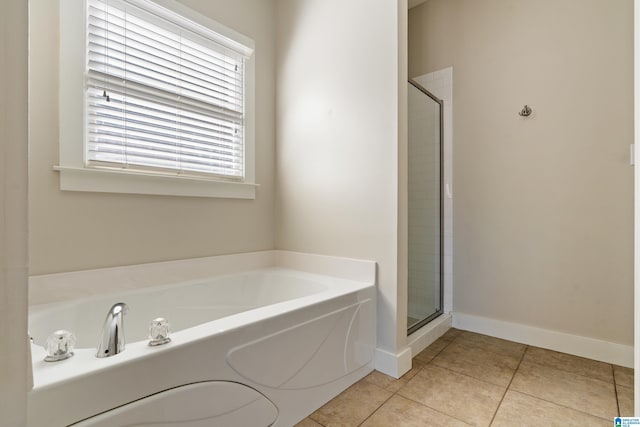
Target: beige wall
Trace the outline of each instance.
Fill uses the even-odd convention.
[[[0,98],[2,102],[0,106],[0,342],[3,346],[0,355],[0,426],[25,426],[28,369],[27,304],[27,95],[27,3],[21,0],[7,0],[0,3]]]
[[[274,224],[275,204],[274,174],[275,160],[275,59],[273,2],[264,0],[181,0],[184,4],[255,40],[256,47],[256,182],[260,184],[256,200],[242,200],[66,192],[60,192],[58,185],[58,175],[51,168],[58,163],[58,55],[58,0],[30,0],[31,9],[30,130],[30,275],[121,265],[269,249],[275,246]]]
[[[609,1],[593,0],[431,0],[410,11],[409,76],[415,76],[453,65],[454,119],[453,143],[454,251],[454,311],[518,323],[629,345],[633,345],[633,168],[629,166],[629,146],[633,141],[633,4],[631,0]],[[516,114],[527,103],[535,112],[526,120]]]
[[[58,175],[51,169],[58,161],[57,36],[58,0],[30,0],[32,11],[30,100],[31,104],[30,205],[31,274],[38,274],[275,248],[370,259],[379,261],[381,343],[393,352],[406,341],[406,276],[401,263],[407,263],[399,239],[406,241],[406,225],[398,215],[398,184],[407,178],[398,175],[398,141],[406,140],[405,120],[397,118],[406,108],[406,97],[402,89],[406,82],[406,0],[396,2],[360,0],[348,2],[319,0],[279,0],[276,17],[274,1],[256,0],[180,0],[185,4],[256,40],[257,76],[256,142],[258,194],[257,201],[227,200],[62,192],[58,188]],[[276,98],[275,30],[280,49]],[[275,98],[279,99],[278,119],[275,113]],[[277,149],[275,143],[276,126],[280,135]],[[275,168],[277,150],[278,167],[277,184]]]
[[[277,247],[290,250],[376,260],[378,264],[379,310],[378,346],[394,352],[407,336],[396,321],[398,305],[404,304],[397,283],[398,219],[398,46],[397,3],[384,0],[277,0],[278,29],[277,40],[277,123],[278,135],[277,168],[278,205],[277,226]]]

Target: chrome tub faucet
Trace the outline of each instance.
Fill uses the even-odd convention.
[[[124,316],[128,311],[128,306],[124,303],[115,303],[109,310],[105,319],[102,331],[100,342],[97,349],[96,357],[101,358],[113,356],[123,351],[125,347],[124,322]]]

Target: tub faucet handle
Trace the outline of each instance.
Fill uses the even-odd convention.
[[[67,359],[74,355],[73,350],[76,342],[76,338],[71,332],[64,330],[57,330],[48,337],[46,342],[47,354],[44,360],[47,362],[55,362]]]
[[[168,343],[172,340],[169,336],[169,322],[164,318],[160,317],[155,319],[150,322],[149,331],[149,346],[156,346]]]

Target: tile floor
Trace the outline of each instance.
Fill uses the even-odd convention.
[[[447,333],[414,358],[412,370],[398,380],[375,371],[368,375],[299,423],[298,427],[339,426],[389,427],[502,426],[601,426],[611,427],[615,416],[633,416],[633,370],[605,363],[450,328]]]

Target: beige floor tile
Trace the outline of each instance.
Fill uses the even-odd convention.
[[[359,381],[309,416],[313,420],[327,427],[334,426],[357,426],[361,423],[385,402],[393,394],[367,381]]]
[[[322,427],[321,425],[309,418],[306,418],[294,426],[295,427]]]
[[[437,353],[444,349],[447,346],[453,342],[456,338],[442,336],[439,338],[425,349],[430,350]]]
[[[536,347],[529,347],[526,352],[523,360],[577,374],[613,383],[613,374],[612,365],[606,363],[558,352]]]
[[[571,409],[513,391],[509,390],[505,396],[499,408],[491,427],[510,427],[514,426],[525,427],[575,427],[594,426],[611,427],[612,423],[613,417],[609,420],[602,419]]]
[[[633,388],[617,385],[617,395],[619,408],[620,412],[620,416],[625,417],[634,417],[634,392]]]
[[[378,371],[373,371],[361,380],[375,385],[383,389],[394,392],[407,382],[400,383],[401,380],[392,377]]]
[[[513,342],[471,332],[463,331],[456,339],[456,343],[471,347],[479,348],[499,354],[505,354],[520,358],[525,350],[527,346],[523,344]]]
[[[429,363],[436,356],[445,348],[453,342],[463,331],[454,328],[450,328],[449,330],[421,352],[414,356],[414,360],[419,360],[425,363]]]
[[[425,363],[429,363],[436,356],[445,348],[453,342],[457,337],[463,333],[463,331],[453,328],[451,328],[444,334],[435,341],[425,349],[419,353],[415,357],[414,355],[414,360],[419,360]]]
[[[616,384],[627,387],[634,387],[634,371],[632,368],[628,368],[615,365],[612,367],[614,368],[615,380]]]
[[[298,424],[297,427],[348,427],[362,425],[366,427],[385,426],[400,427],[421,426],[488,426],[495,413],[495,419],[491,426],[607,426],[620,409],[620,416],[633,416],[633,370],[577,357],[511,342],[487,336],[454,329],[450,330],[413,359],[413,368],[399,380],[374,371]],[[510,388],[496,413],[510,375],[519,366]],[[613,382],[614,374],[617,388],[617,402]]]
[[[423,404],[442,413],[449,415],[475,426],[488,426],[499,403],[505,391],[505,387],[501,387],[460,374],[432,365],[427,365],[397,393],[402,396]]]
[[[450,328],[446,333],[442,335],[443,338],[448,339],[454,339],[463,333],[463,331],[455,328]]]
[[[377,371],[373,371],[362,380],[394,393],[402,387],[427,364],[423,362],[415,359],[412,362],[412,369],[403,375],[399,380]]]
[[[375,413],[362,424],[363,427],[387,427],[391,426],[406,427],[467,427],[470,425],[461,421],[438,412],[425,406],[400,396],[395,395],[381,406]]]
[[[413,360],[418,360],[424,363],[428,363],[432,361],[439,353],[439,351],[435,351],[428,347],[422,351],[415,356],[414,356]]]
[[[618,413],[613,384],[603,381],[533,363],[529,361],[522,361],[510,386],[511,390],[517,391],[593,415],[605,419],[611,419]]]
[[[489,351],[481,347],[470,347],[464,343],[454,342],[448,346],[433,359],[432,364],[458,372],[500,386],[506,387],[511,380],[520,361],[520,357],[507,353],[503,354]]]

